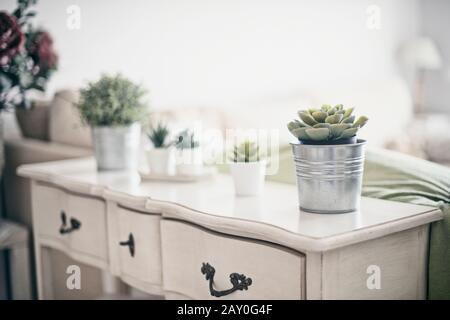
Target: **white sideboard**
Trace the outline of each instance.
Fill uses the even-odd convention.
[[[192,183],[180,182],[141,182],[136,172],[96,172],[94,159],[88,158],[20,166],[17,174],[32,179],[33,218],[39,298],[51,297],[43,266],[47,263],[43,248],[50,248],[62,251],[76,260],[109,272],[131,286],[152,294],[163,295],[167,298],[214,299],[425,299],[429,224],[442,218],[441,212],[435,208],[367,198],[362,198],[360,211],[337,215],[313,214],[299,211],[296,186],[266,181],[263,195],[256,197],[235,197],[231,176],[219,174],[211,180]],[[379,287],[367,286],[371,276],[379,277]]]

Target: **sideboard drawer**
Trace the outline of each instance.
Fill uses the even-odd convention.
[[[107,242],[106,219],[106,209],[105,202],[99,199],[95,198],[81,196],[70,193],[66,193],[66,214],[69,219],[75,219],[81,223],[80,229],[67,234],[70,244],[71,249],[91,255],[106,260],[107,256]]]
[[[35,223],[38,225],[39,234],[44,242],[51,246],[59,248],[63,247],[70,250],[69,255],[74,254],[78,255],[83,254],[95,259],[106,261],[107,257],[106,207],[104,201],[96,198],[74,194],[55,187],[44,184],[37,184],[33,192],[33,207]]]
[[[66,240],[61,235],[59,231],[62,224],[62,220],[61,216],[64,212],[64,193],[59,189],[45,185],[38,184],[33,192],[33,223],[38,226],[39,235],[56,239],[62,241]]]
[[[279,246],[260,241],[224,235],[183,222],[163,219],[161,223],[161,233],[164,271],[163,276],[164,290],[176,293],[195,299],[215,299],[211,293],[210,280],[206,279],[213,267],[214,274],[212,278],[212,293],[222,299],[303,299],[305,282],[304,277],[305,259],[303,254]],[[247,289],[231,291],[234,286],[231,282],[232,277],[236,279],[240,275],[245,275],[245,281],[242,277],[238,282],[247,283]]]
[[[124,208],[119,206],[117,209],[118,215],[119,239],[119,243],[112,244],[119,247],[119,258],[120,272],[122,276],[127,276],[145,282],[154,286],[160,287],[162,280],[161,262],[160,239],[160,216],[136,211]]]

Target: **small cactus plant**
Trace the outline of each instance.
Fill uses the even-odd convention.
[[[201,145],[199,141],[195,139],[194,133],[189,130],[190,129],[186,129],[184,130],[178,134],[178,138],[176,143],[175,144],[176,148],[181,150],[186,149],[192,149],[197,148]]]
[[[340,104],[333,107],[329,105],[322,105],[320,109],[316,109],[300,110],[298,113],[300,120],[296,120],[289,122],[287,126],[290,132],[299,140],[303,142],[330,144],[337,143],[355,137],[358,130],[366,124],[369,119],[365,116],[360,116],[355,122],[355,116],[352,115],[354,108],[344,109],[343,105]]]
[[[234,146],[233,153],[231,157],[231,161],[234,162],[259,162],[261,157],[258,144],[256,142],[248,141],[248,140]]]
[[[167,148],[172,145],[172,143],[168,143],[167,140],[169,136],[169,131],[166,125],[165,125],[161,123],[157,123],[159,124],[155,127],[151,128],[147,135],[149,139],[152,143],[155,148]]]

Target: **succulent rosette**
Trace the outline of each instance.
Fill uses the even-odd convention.
[[[287,126],[289,130],[299,141],[304,142],[331,144],[340,142],[355,137],[359,129],[367,123],[368,119],[366,116],[361,116],[357,119],[353,114],[354,108],[344,109],[344,105],[340,104],[333,107],[329,105],[322,105],[320,109],[313,108],[306,110],[300,110],[298,113],[299,119],[289,122]]]

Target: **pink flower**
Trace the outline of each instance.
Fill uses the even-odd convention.
[[[25,41],[25,37],[20,28],[15,17],[10,15],[4,11],[0,11],[0,65],[6,65],[23,49]]]
[[[57,65],[58,61],[58,56],[55,51],[53,47],[53,41],[50,35],[45,31],[37,31],[31,38],[30,43],[28,47],[28,51],[36,65],[38,65],[41,70],[45,71],[51,69],[55,69]]]

